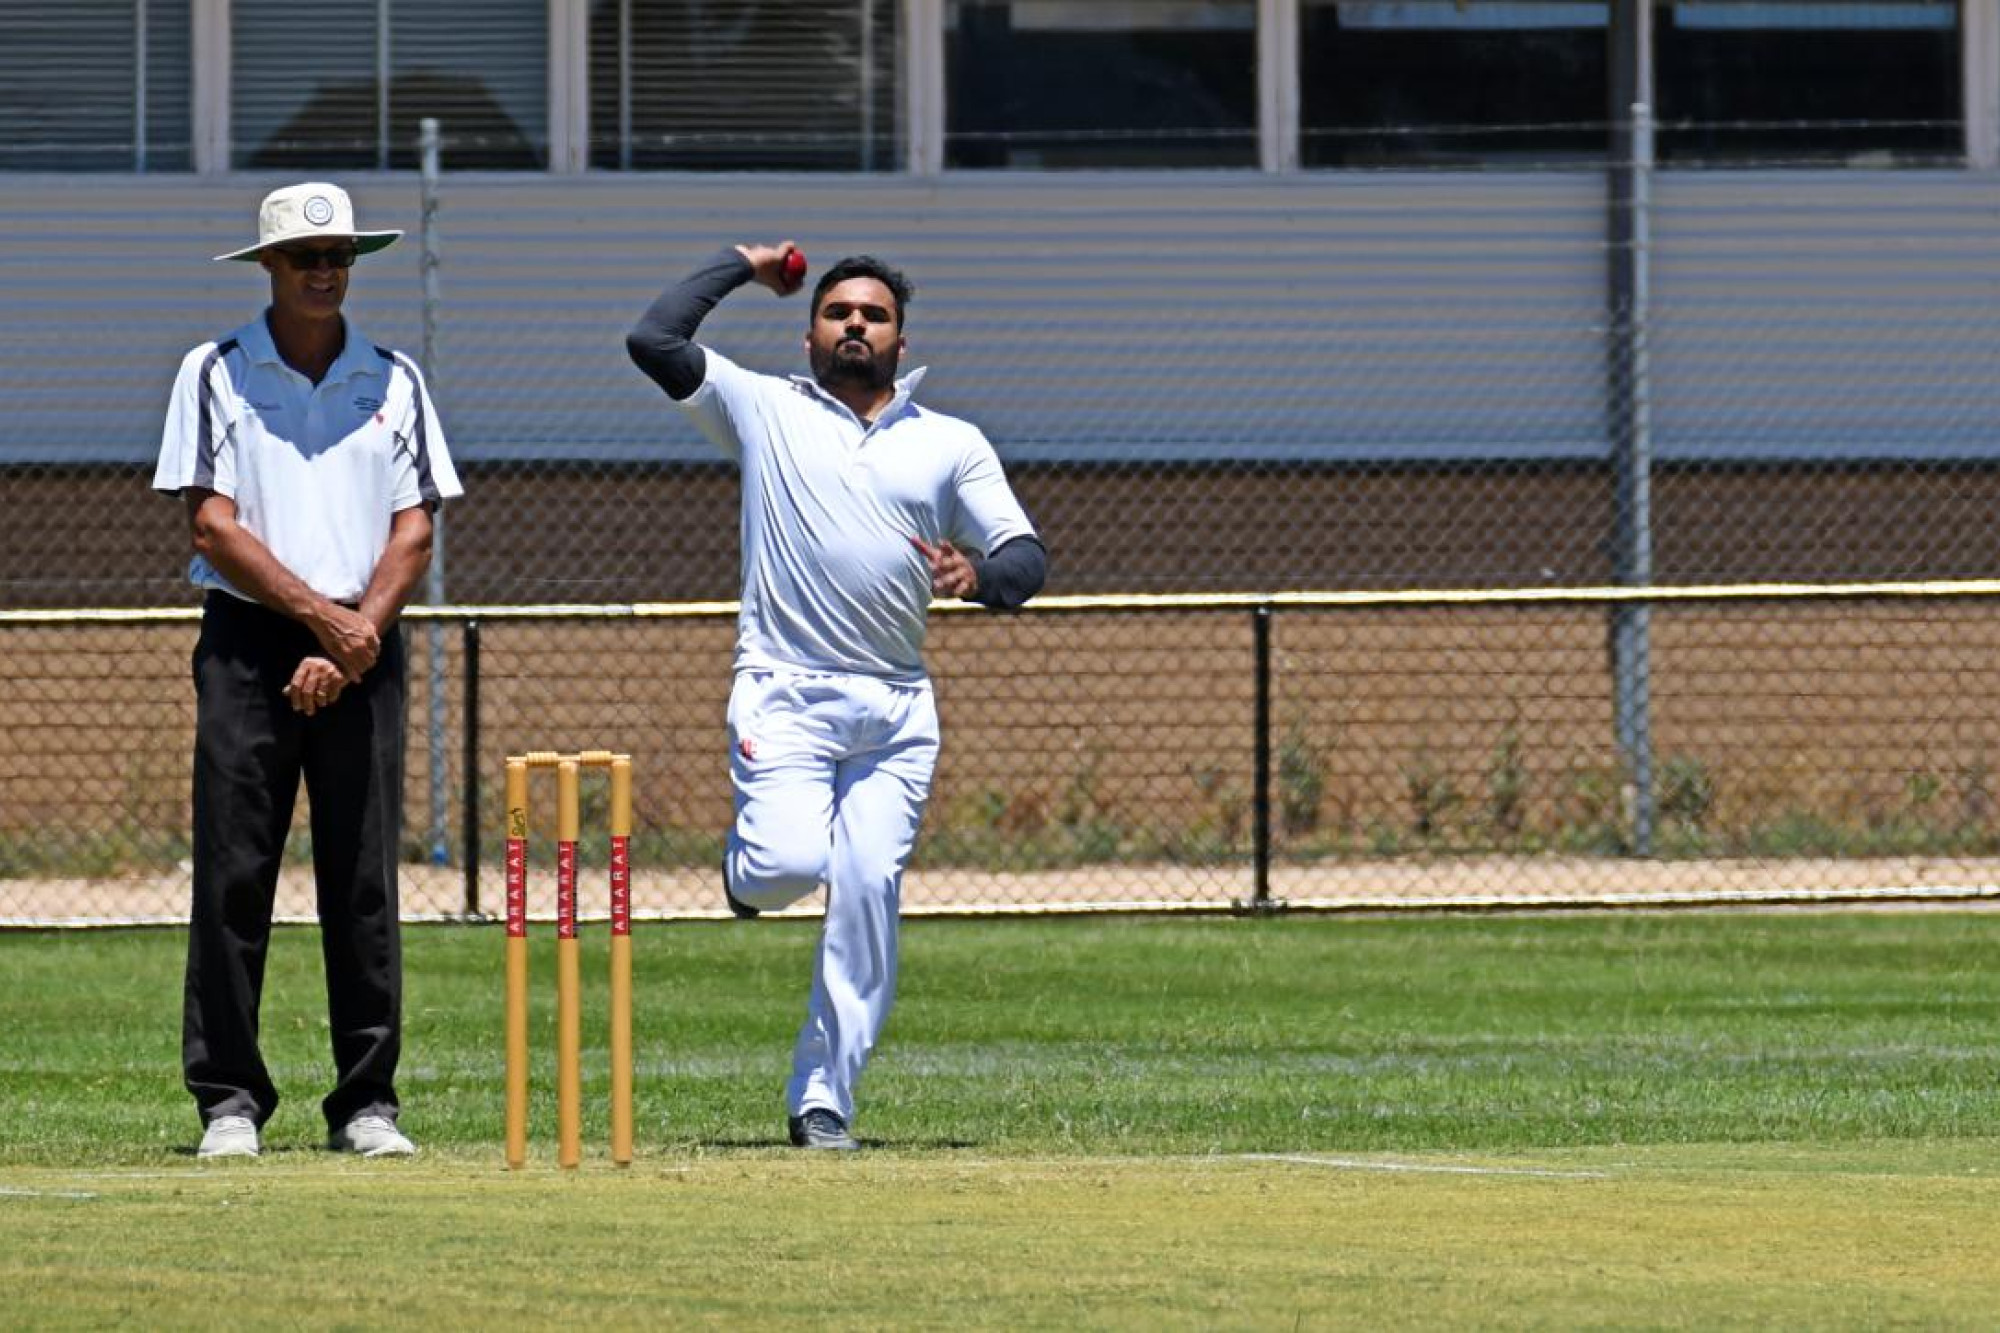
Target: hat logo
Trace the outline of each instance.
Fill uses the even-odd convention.
[[[323,196],[313,195],[306,200],[302,209],[303,216],[308,223],[317,226],[323,226],[330,222],[334,215],[334,209],[330,201]]]

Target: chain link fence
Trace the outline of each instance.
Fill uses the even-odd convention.
[[[729,240],[796,238],[817,265],[865,249],[908,267],[919,287],[908,330],[930,404],[984,426],[1052,551],[1050,596],[1023,615],[938,614],[931,639],[946,751],[905,901],[915,910],[1701,901],[1850,895],[1987,896],[2000,891],[1996,659],[2000,400],[2000,178],[1955,169],[1660,171],[1636,206],[1611,188],[1618,170],[958,177],[444,177],[432,377],[469,493],[445,518],[443,610],[413,622],[405,907],[412,915],[487,913],[498,901],[500,757],[526,749],[619,748],[636,756],[635,893],[643,911],[716,914],[715,862],[730,811],[722,721],[733,629],[724,602],[735,595],[737,480],[624,359],[622,334],[659,287]],[[0,354],[15,396],[0,451],[0,920],[172,920],[185,911],[193,624],[180,508],[147,490],[166,389],[181,351],[246,319],[261,299],[254,280],[205,258],[235,244],[268,181],[42,179],[5,195]],[[416,350],[424,337],[422,250],[416,237],[357,268],[349,312],[377,340]],[[711,316],[703,338],[758,370],[799,370],[804,307],[746,291]],[[422,183],[389,173],[347,180],[369,225],[417,226]],[[310,916],[310,857],[301,816],[279,909]],[[1643,206],[1636,240],[1614,218]]]

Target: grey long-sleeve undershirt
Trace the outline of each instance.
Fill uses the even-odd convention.
[[[627,337],[627,350],[635,364],[677,402],[689,397],[701,386],[706,374],[706,353],[691,339],[705,317],[723,298],[755,276],[753,266],[737,249],[729,246],[710,257],[684,279],[666,289],[648,309]]]
[[[1046,551],[1037,537],[1021,535],[1003,543],[984,558],[973,560],[977,578],[977,591],[966,599],[996,610],[1016,610],[1041,590],[1046,578]]]

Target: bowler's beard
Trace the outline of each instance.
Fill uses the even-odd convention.
[[[866,343],[858,339],[843,339],[830,347],[813,346],[810,357],[811,369],[816,382],[830,390],[843,385],[878,391],[890,387],[894,381],[900,358],[900,347],[893,344],[879,355],[869,349]],[[841,352],[841,348],[850,344],[861,348],[866,355]]]

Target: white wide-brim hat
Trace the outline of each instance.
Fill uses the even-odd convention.
[[[217,260],[255,260],[265,248],[311,239],[335,238],[352,240],[359,253],[366,254],[388,247],[404,234],[401,230],[359,232],[354,226],[353,206],[346,192],[333,184],[308,181],[274,190],[263,199],[259,212],[259,240],[254,244],[213,258]]]

